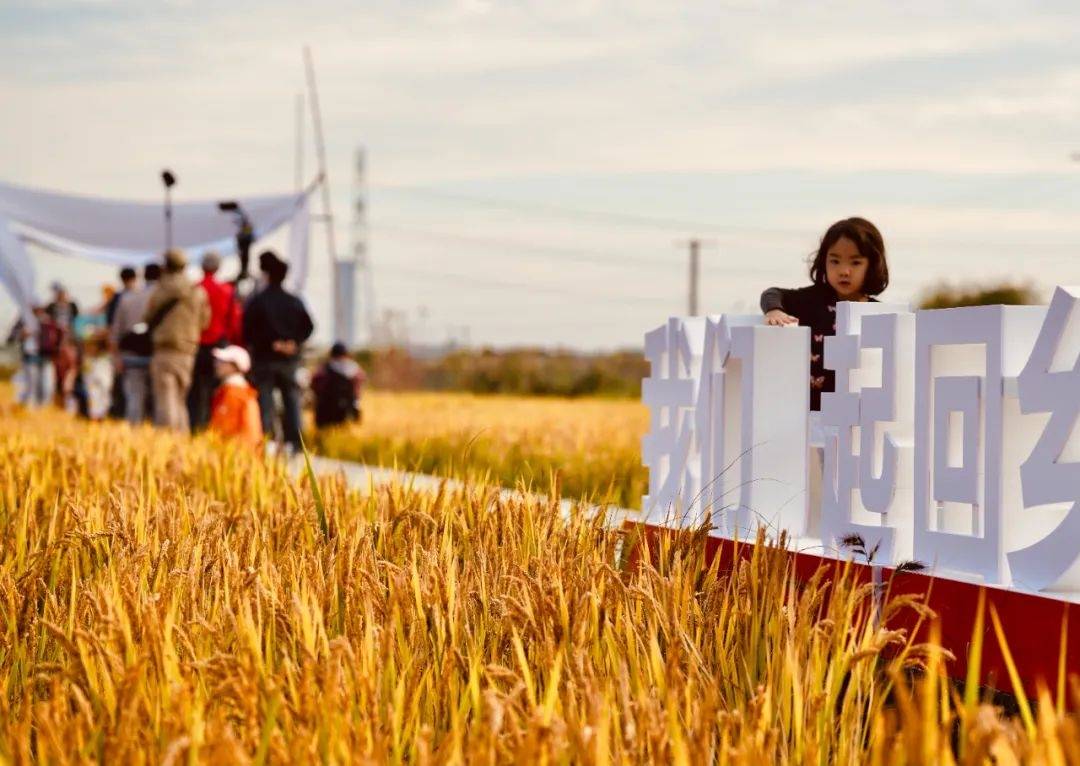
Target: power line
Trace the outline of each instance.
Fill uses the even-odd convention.
[[[458,320],[468,316],[469,326],[485,328],[495,325],[501,329],[522,329],[541,330],[553,328],[620,328],[630,331],[635,338],[639,335],[644,335],[644,331],[664,323],[667,315],[655,316],[651,319],[640,319],[636,325],[623,317],[606,316],[599,319],[565,318],[561,319],[531,318],[506,319],[504,315],[454,315]]]
[[[422,279],[453,282],[476,288],[520,289],[532,294],[548,294],[560,296],[572,296],[585,297],[593,299],[606,298],[614,302],[646,304],[671,304],[669,300],[652,296],[630,296],[599,293],[591,289],[577,290],[536,284],[529,282],[487,278],[454,272],[446,272],[412,268],[394,264],[380,268],[380,274],[395,273],[415,279]]]
[[[563,259],[593,263],[604,266],[634,264],[643,266],[668,268],[677,265],[674,261],[666,262],[660,259],[621,254],[617,252],[592,250],[550,245],[541,245],[509,239],[502,239],[426,229],[390,223],[377,223],[374,231],[440,241],[451,241],[485,247],[510,249],[516,254],[523,253],[555,259]]]
[[[514,257],[536,258],[548,260],[565,260],[611,267],[623,267],[631,265],[665,269],[673,273],[683,267],[678,260],[634,255],[627,255],[617,252],[566,247],[561,245],[542,245],[516,240],[486,237],[407,226],[391,223],[379,223],[374,225],[373,230],[392,236],[398,235],[426,239],[439,242],[451,242],[473,245],[479,247],[511,250]],[[758,267],[732,266],[726,269],[726,273],[737,273],[741,275],[772,275],[777,270]]]
[[[547,215],[641,227],[675,230],[682,232],[697,230],[721,234],[748,234],[773,237],[800,237],[811,243],[816,241],[823,229],[728,224],[653,216],[621,212],[576,208],[548,203],[494,198],[440,191],[418,187],[398,186],[380,186],[378,191],[443,200],[474,207],[528,214]],[[1056,244],[1033,244],[1029,241],[973,240],[958,237],[924,236],[917,234],[895,234],[889,237],[889,242],[909,246],[967,247],[985,249],[1023,249],[1060,247]]]
[[[500,199],[439,191],[417,187],[395,186],[381,186],[380,191],[440,199],[473,206],[517,212],[538,212],[558,216],[612,222],[630,225],[683,231],[702,229],[716,232],[749,233],[762,235],[807,236],[808,229],[790,229],[773,226],[751,226],[724,224],[609,211],[575,208],[547,203]]]

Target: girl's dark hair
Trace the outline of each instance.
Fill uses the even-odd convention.
[[[859,252],[868,262],[867,271],[862,291],[865,295],[876,296],[885,290],[889,282],[889,275],[883,238],[876,226],[866,219],[859,217],[853,217],[836,222],[830,226],[822,238],[819,248],[810,265],[809,275],[812,282],[818,284],[826,284],[826,257],[829,249],[841,238],[847,238],[855,244]]]

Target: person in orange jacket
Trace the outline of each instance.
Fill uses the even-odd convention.
[[[257,392],[245,379],[244,374],[250,371],[251,361],[248,352],[240,346],[232,345],[225,348],[215,348],[212,352],[215,362],[215,371],[221,382],[214,394],[211,408],[210,431],[228,439],[235,439],[256,450],[262,449],[263,435]]]

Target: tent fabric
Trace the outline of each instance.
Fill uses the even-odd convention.
[[[12,297],[19,310],[20,317],[28,326],[32,327],[36,325],[31,308],[35,301],[34,286],[34,271],[24,246],[12,229],[10,221],[0,215],[0,282]]]
[[[25,243],[32,243],[66,256],[116,265],[142,265],[159,258],[164,246],[165,223],[162,204],[103,199],[45,191],[0,183],[0,280],[26,317],[35,299],[33,265],[26,250]],[[306,281],[309,222],[308,204],[311,188],[299,193],[236,198],[251,222],[256,240],[271,234],[286,223],[292,223],[289,258],[291,263],[290,285],[301,292]],[[176,202],[172,206],[173,247],[191,251],[194,258],[201,251],[213,249],[226,256],[235,253],[236,222],[233,215],[219,210],[217,201]]]
[[[290,269],[287,276],[286,285],[292,292],[303,293],[308,274],[309,258],[310,195],[304,195],[297,208],[290,227],[289,250]]]
[[[165,247],[163,205],[159,202],[129,202],[47,192],[0,183],[0,215],[34,230],[93,249],[159,255]],[[176,202],[172,206],[173,245],[183,250],[229,239],[235,235],[233,215],[219,211],[217,201]],[[289,194],[243,198],[237,200],[253,223],[256,237],[263,236],[292,218],[306,192]]]

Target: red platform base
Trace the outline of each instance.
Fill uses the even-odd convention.
[[[1053,691],[1057,685],[1063,618],[1072,626],[1066,637],[1066,673],[1080,673],[1080,604],[1051,596],[967,582],[919,573],[897,572],[890,568],[855,564],[855,577],[864,582],[872,582],[877,569],[880,582],[890,583],[890,598],[905,595],[926,595],[925,603],[940,617],[940,643],[957,658],[948,663],[949,674],[958,681],[966,678],[968,652],[976,619],[980,590],[985,593],[986,605],[980,683],[1013,694],[1001,647],[988,614],[992,604],[1000,619],[1008,646],[1027,696],[1034,696],[1041,683]],[[719,555],[722,568],[730,567],[738,557],[748,556],[753,545],[737,544],[727,538],[709,537],[706,542],[706,560],[710,563]],[[790,552],[797,578],[806,580],[822,567],[835,567],[845,563],[832,558],[801,552]],[[641,528],[652,541],[678,531],[671,528],[627,521],[626,528]],[[918,617],[905,609],[906,613],[887,627],[915,629]],[[915,641],[928,641],[929,623],[923,622]]]

